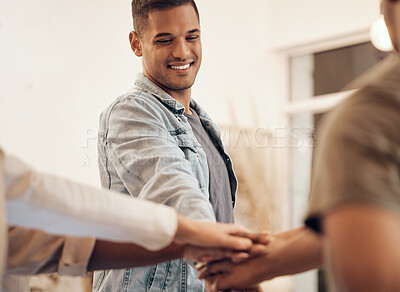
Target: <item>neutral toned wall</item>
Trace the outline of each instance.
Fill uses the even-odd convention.
[[[0,142],[7,149],[18,154],[41,169],[53,172],[98,185],[98,175],[95,156],[96,151],[95,140],[99,113],[118,94],[130,87],[136,71],[140,71],[140,63],[130,52],[127,37],[130,27],[129,1],[108,1],[104,0],[86,1],[20,0],[22,1],[1,0],[0,9]]]
[[[135,76],[141,69],[140,60],[131,53],[127,39],[131,24],[129,0],[121,1],[94,0],[88,1],[20,0],[0,0],[0,143],[8,149],[20,155],[40,168],[98,185],[95,140],[99,112],[117,96],[130,87]],[[245,2],[228,0],[199,0],[203,35],[203,64],[192,94],[219,124],[225,125],[234,124],[238,126],[273,128],[282,124],[280,81],[280,64],[276,55],[277,49],[326,38],[367,28],[378,14],[378,0],[303,0],[254,0]]]
[[[314,42],[365,30],[369,28],[373,21],[377,19],[379,15],[379,6],[380,0],[304,0],[300,1],[296,0],[266,0],[268,8],[266,16],[267,20],[268,31],[270,38],[268,44],[269,48],[278,48],[290,47],[309,42]]]
[[[127,39],[131,26],[130,1],[114,1],[98,0],[94,1],[12,0],[0,0],[0,143],[7,149],[19,155],[42,169],[98,185],[95,138],[99,113],[115,98],[130,87],[137,72],[141,70],[140,60],[131,53]],[[254,124],[254,116],[252,112],[258,99],[271,104],[266,110],[272,114],[265,114],[272,122],[276,117],[274,97],[265,99],[264,88],[265,59],[263,55],[266,25],[264,15],[266,9],[264,1],[256,0],[246,9],[237,1],[222,0],[216,1],[202,0],[198,2],[201,13],[204,49],[204,62],[192,94],[209,112],[212,117],[221,124],[231,124],[233,111],[237,111],[237,124]],[[259,107],[260,115],[264,115],[263,109]]]

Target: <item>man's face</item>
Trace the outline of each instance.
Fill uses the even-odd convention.
[[[397,52],[399,52],[400,46],[400,0],[382,0],[381,8],[384,16],[385,20],[394,48]]]
[[[194,82],[201,63],[201,50],[200,27],[198,17],[194,9],[191,5],[182,5],[177,7],[165,10],[155,10],[149,13],[148,18],[148,22],[140,38],[141,52],[143,65],[144,75],[171,94],[175,91],[180,91],[191,88]]]

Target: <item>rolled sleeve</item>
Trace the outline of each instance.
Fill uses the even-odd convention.
[[[51,235],[39,230],[33,230],[17,227],[11,227],[9,230],[9,248],[7,262],[7,273],[21,275],[31,275],[43,273],[52,273],[57,272],[64,275],[77,276],[85,276],[87,266],[93,250],[95,242],[95,238],[71,237],[59,236]]]
[[[79,276],[85,276],[87,271],[87,267],[96,241],[94,238],[84,238],[70,237],[66,237],[58,267],[58,272],[60,275]]]
[[[351,204],[360,204],[381,207],[400,215],[400,180],[399,176],[400,154],[398,127],[400,120],[397,108],[390,103],[385,103],[377,97],[370,96],[361,90],[357,95],[353,96],[344,104],[329,115],[320,129],[321,133],[315,155],[308,210],[305,221],[306,225],[318,232],[323,232],[323,218],[330,212],[337,208]]]

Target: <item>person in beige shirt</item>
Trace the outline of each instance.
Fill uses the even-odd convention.
[[[383,0],[381,6],[396,55],[377,67],[372,74],[372,81],[365,84],[342,104],[326,116],[322,123],[318,136],[318,146],[315,153],[311,186],[309,206],[305,222],[310,229],[303,227],[275,235],[275,240],[269,244],[267,253],[240,264],[233,264],[228,261],[198,267],[201,272],[200,277],[206,277],[210,292],[230,288],[242,289],[277,276],[301,272],[321,266],[323,261],[328,273],[330,291],[363,292],[381,292],[400,291],[400,110],[400,59],[399,55],[400,41],[400,0]]]
[[[0,253],[0,285],[3,274],[24,275],[57,272],[64,275],[83,276],[90,270],[121,268],[152,264],[175,258],[184,257],[200,260],[232,256],[232,250],[246,251],[253,246],[252,240],[267,241],[256,235],[250,235],[243,228],[230,224],[218,224],[198,222],[179,215],[170,207],[132,198],[116,193],[91,187],[37,171],[12,155],[7,154],[0,148]]]

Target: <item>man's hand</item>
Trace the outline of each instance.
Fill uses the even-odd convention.
[[[183,256],[188,259],[192,259],[198,262],[211,262],[218,261],[229,258],[234,262],[242,262],[251,256],[264,253],[265,245],[269,244],[270,238],[269,233],[252,234],[244,228],[233,224],[213,223],[208,223],[191,220],[178,215],[178,229],[175,236],[174,243],[178,244],[183,246]]]
[[[258,284],[265,279],[265,275],[260,267],[262,267],[266,263],[268,255],[265,254],[260,256],[251,258],[245,262],[235,263],[229,260],[225,260],[205,265],[199,269],[199,278],[206,280],[207,291],[212,292],[223,291],[229,289],[236,289],[240,291],[246,290],[247,291],[260,291]]]
[[[251,266],[249,271],[247,264],[252,263],[252,259],[264,256],[267,256],[269,243],[274,240],[268,233],[261,233],[257,234],[249,234],[248,237],[252,239],[253,245],[247,252],[235,252],[233,251],[229,254],[221,255],[220,260],[208,261],[196,265],[196,268],[199,272],[199,279],[206,279],[206,283],[207,291],[218,291],[226,289],[220,287],[233,288],[235,289],[232,291],[246,291],[257,292],[261,290],[257,280],[247,275],[248,272],[252,273],[252,269],[257,269],[257,265]],[[244,279],[250,280],[247,283]],[[238,268],[239,272],[235,272]],[[261,261],[264,262],[265,258]]]
[[[187,259],[193,260],[200,263],[207,262],[214,262],[232,258],[236,254],[240,254],[243,252],[234,252],[231,250],[216,248],[199,247],[190,245],[186,245],[184,246],[183,247],[183,257]]]
[[[202,247],[208,247],[221,248],[229,250],[246,251],[250,249],[253,245],[253,241],[256,240],[264,244],[268,243],[268,236],[264,234],[260,235],[253,235],[249,233],[249,231],[239,226],[233,224],[213,223],[200,222],[188,219],[182,216],[178,215],[178,229],[175,236],[174,242],[183,245],[187,244]]]
[[[228,260],[203,264],[198,266],[200,280],[205,278],[210,291],[219,291],[229,289],[237,289],[245,290],[249,287],[253,287],[262,281],[269,280],[277,276],[293,274],[306,271],[320,266],[322,261],[321,250],[321,239],[311,231],[304,228],[298,228],[274,235],[269,237],[269,241],[268,245],[260,248],[258,255],[252,255],[250,251],[248,260],[239,262]]]
[[[251,248],[245,251],[237,251],[229,249],[220,248],[216,248],[202,247],[191,245],[183,245],[183,258],[195,260],[198,263],[196,267],[199,270],[204,269],[211,263],[218,262],[223,260],[228,259],[234,263],[240,263],[245,261],[250,258],[265,254],[267,249],[265,244],[268,244],[270,240],[269,234],[263,233],[259,234],[249,234],[249,238],[253,239],[253,244]]]

